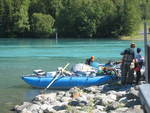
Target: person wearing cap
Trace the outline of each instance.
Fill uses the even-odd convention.
[[[141,77],[141,69],[144,62],[144,58],[141,54],[142,51],[141,48],[137,48],[137,53],[135,57],[136,59],[135,65],[136,77],[136,84],[138,84]]]
[[[91,65],[92,61],[93,63],[95,58],[93,57],[95,56],[91,56],[91,58],[87,59],[85,63],[85,64],[90,65]]]
[[[134,75],[134,66],[135,58],[135,54],[134,50],[136,46],[135,43],[131,43],[130,46],[131,47],[126,49],[120,54],[123,55],[122,60],[121,70],[122,80],[121,81],[122,85],[128,84],[132,84],[133,83]]]

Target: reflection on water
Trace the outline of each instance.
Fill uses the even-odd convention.
[[[95,56],[96,60],[97,61],[101,63],[105,63],[109,61],[110,60],[118,60],[121,58],[120,53],[123,49],[129,47],[129,43],[132,41],[109,40],[71,40],[73,39],[65,40],[59,40],[58,39],[57,44],[55,40],[47,39],[14,39],[12,38],[8,39],[0,39],[0,94],[0,109],[2,113],[10,113],[9,109],[13,107],[13,106],[17,104],[21,104],[22,101],[34,99],[32,98],[40,93],[40,89],[36,89],[31,87],[22,81],[20,77],[23,75],[30,74],[35,69],[41,69],[45,71],[53,71],[57,69],[57,67],[64,66],[68,63],[71,65],[67,68],[71,68],[73,64],[80,63],[84,63],[86,58],[88,58],[91,56]],[[141,41],[136,41],[137,46],[143,48],[143,42]],[[48,92],[52,92],[56,90],[48,90]]]

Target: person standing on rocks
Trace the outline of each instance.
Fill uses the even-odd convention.
[[[133,83],[134,75],[134,69],[135,55],[134,48],[136,47],[135,43],[131,43],[130,46],[131,47],[126,49],[120,54],[123,55],[122,60],[121,70],[122,80],[121,81],[122,85],[128,84],[132,84]]]
[[[137,53],[135,58],[136,58],[135,68],[136,74],[136,84],[138,84],[141,77],[141,69],[144,62],[144,58],[141,54],[142,51],[141,48],[137,48]]]

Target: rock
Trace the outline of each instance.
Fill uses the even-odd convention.
[[[103,90],[105,86],[106,85],[100,85],[99,87],[98,85],[98,90],[100,91],[104,91]]]
[[[114,94],[110,94],[106,97],[113,101],[114,99],[114,101],[117,100],[117,96]]]
[[[50,105],[55,106],[60,105],[63,103],[61,102],[56,100],[56,101],[48,105]]]
[[[96,105],[95,108],[101,111],[104,111],[106,108],[105,107],[100,105]]]
[[[69,102],[68,105],[73,106],[79,106],[79,101],[74,100],[74,101]]]
[[[61,105],[63,106],[54,106],[53,109],[57,111],[64,110],[68,107],[65,105]]]
[[[124,98],[119,99],[119,102],[123,103],[127,103],[128,101],[127,97],[122,97]]]
[[[26,107],[27,109],[28,110],[32,112],[38,112],[38,111],[40,108],[40,106],[36,104],[32,104],[31,106]]]
[[[102,98],[106,98],[108,96],[106,94],[102,93],[100,94],[95,94],[94,100],[97,100]]]
[[[33,112],[29,111],[25,108],[19,113],[31,113]]]
[[[127,107],[123,107],[119,108],[115,110],[112,110],[108,113],[126,113],[128,109]]]
[[[113,90],[109,90],[111,91],[106,92],[107,95],[112,94],[116,94],[117,92]]]
[[[114,102],[108,105],[107,106],[107,111],[114,110],[122,106],[124,106],[124,104],[118,102]]]
[[[80,89],[81,88],[73,87],[75,88],[71,88],[69,91],[69,93],[70,93],[72,98],[76,98],[80,96],[82,92]]]
[[[91,113],[108,113],[106,111],[102,111],[98,109],[94,109],[94,111],[93,109]]]
[[[55,94],[58,96],[64,97],[63,96],[65,95],[65,91],[60,91]]]
[[[88,101],[87,103],[87,100],[85,100],[82,98],[77,97],[79,98],[75,99],[68,103],[68,105],[75,106],[83,106],[87,105]]]
[[[148,83],[145,81],[140,81],[139,85],[144,84]]]
[[[116,92],[117,99],[121,98],[121,97],[125,96],[126,92],[127,91],[120,91]]]
[[[128,100],[128,102],[126,104],[127,107],[132,107],[136,105],[141,105],[140,99],[132,99]]]
[[[99,98],[99,99],[94,100],[94,104],[97,105],[102,105],[102,99]]]
[[[31,105],[33,105],[29,102],[24,102],[23,105],[19,106],[20,105],[16,105],[14,109],[18,112],[20,112],[25,108]]]
[[[77,98],[81,95],[80,92],[76,92],[72,93],[72,97],[71,95],[72,98]]]
[[[94,87],[88,87],[83,89],[83,91],[87,93],[92,93],[90,92],[94,93],[99,92],[98,87],[96,86],[92,86]]]
[[[76,101],[88,103],[88,100],[86,95],[83,95],[75,99],[78,100]]]
[[[144,113],[144,111],[142,107],[142,105],[136,105],[133,107],[133,111],[136,113]],[[133,113],[132,111],[131,113]]]
[[[55,113],[67,113],[67,110],[60,110],[62,111],[58,111]]]
[[[136,88],[130,88],[130,89],[127,94],[128,95],[126,95],[128,99],[134,99],[135,97],[135,99],[139,98],[139,91],[137,90],[134,89]]]
[[[80,101],[79,104],[79,106],[86,106],[87,104],[87,102],[85,101]]]
[[[71,93],[76,92],[80,92],[81,91],[80,88],[76,87],[72,88],[68,91]]]
[[[50,104],[56,102],[54,101],[58,101],[55,99],[57,99],[55,95],[50,96],[52,95],[48,96],[46,100],[46,101],[50,103]]]
[[[41,106],[40,104],[40,109],[44,111],[45,110],[53,107],[51,106],[46,104],[42,104]]]
[[[72,98],[70,97],[64,97],[60,98],[60,101],[63,102],[67,102],[72,100]]]
[[[126,93],[126,91],[117,91],[111,90],[106,93],[107,95],[111,94],[116,95],[117,99],[123,97]]]
[[[88,112],[82,111],[77,112],[80,113],[86,113]]]
[[[99,94],[101,95],[96,95],[94,99],[95,106],[96,105],[104,105],[104,106],[108,104],[110,104],[108,103],[112,100],[108,99],[109,98],[105,95],[107,94]]]
[[[115,111],[109,113],[144,113],[143,109],[141,109],[141,105],[137,105],[137,106],[129,108],[119,109],[115,110]]]
[[[92,95],[94,94],[86,94],[87,101],[88,99],[89,101],[94,99],[95,97],[95,95],[99,95],[98,94]]]
[[[111,90],[120,90],[121,86],[121,85],[116,84],[118,85],[107,84],[105,85],[104,86],[102,92],[107,92]]]
[[[36,101],[43,103],[45,101],[49,101],[51,103],[55,101],[56,99],[56,93],[51,93],[47,94],[42,94],[35,97],[32,101],[35,103],[35,101]]]
[[[139,90],[139,85],[137,85],[133,88],[136,90]]]
[[[94,102],[96,106],[97,105],[101,105],[106,106],[116,101],[109,98],[102,98],[100,99],[99,99]]]
[[[32,103],[35,104],[40,105],[43,104],[39,101],[37,101],[33,100]]]
[[[57,111],[52,108],[48,108],[43,111],[45,113],[57,113]]]
[[[71,97],[71,93],[69,91],[65,93],[64,96],[67,97]]]

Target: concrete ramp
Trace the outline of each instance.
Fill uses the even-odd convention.
[[[147,113],[150,113],[150,84],[143,84],[139,86],[139,94],[141,102],[141,103],[144,107],[144,109],[145,109]]]

